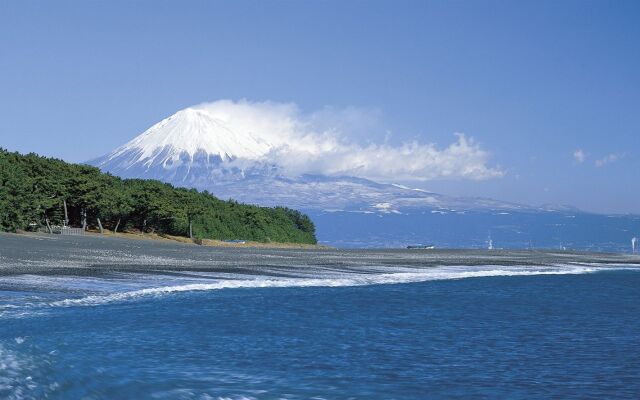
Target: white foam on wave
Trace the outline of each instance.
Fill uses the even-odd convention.
[[[421,267],[389,267],[361,265],[341,268],[303,268],[295,269],[261,268],[261,275],[227,272],[181,271],[178,276],[167,270],[167,274],[117,273],[100,277],[68,276],[49,276],[27,275],[0,278],[0,284],[9,287],[21,287],[47,293],[45,297],[37,293],[8,302],[0,301],[0,317],[19,318],[42,313],[52,307],[94,306],[151,297],[162,296],[184,292],[208,291],[226,289],[256,288],[315,287],[340,287],[406,283],[488,277],[582,274],[608,270],[640,270],[640,264],[615,264],[567,263],[552,265],[526,266],[520,265],[494,265]],[[61,295],[67,298],[52,301],[51,296]],[[75,293],[74,297],[68,297],[68,293]]]
[[[159,296],[184,292],[206,291],[226,289],[253,288],[319,287],[339,287],[413,283],[440,280],[448,280],[487,277],[583,274],[607,270],[630,269],[640,269],[640,265],[571,265],[537,266],[518,266],[514,267],[498,266],[453,266],[413,269],[409,272],[377,273],[350,273],[336,274],[329,277],[288,277],[284,278],[259,276],[246,279],[223,279],[212,282],[208,278],[206,283],[190,283],[153,287],[104,295],[92,295],[80,298],[66,299],[47,303],[53,307],[90,306],[125,301],[144,297]]]
[[[36,398],[33,394],[36,389],[40,386],[38,382],[39,378],[36,373],[40,367],[39,363],[44,362],[25,353],[16,350],[0,342],[0,398],[10,400],[15,400]],[[48,390],[44,390],[46,398],[50,394]]]

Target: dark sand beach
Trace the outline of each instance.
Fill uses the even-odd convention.
[[[480,265],[549,266],[568,263],[631,264],[640,262],[640,256],[563,251],[467,250],[434,249],[426,250],[370,250],[312,249],[240,248],[221,248],[186,244],[170,241],[136,240],[99,235],[69,236],[38,234],[12,234],[0,233],[0,275],[25,274],[67,274],[76,275],[97,274],[116,271],[157,273],[170,270],[175,271],[183,270],[249,273],[273,273],[273,267],[283,271],[304,268],[332,270],[353,268],[361,272],[370,267],[379,272],[378,268],[408,267],[421,268],[432,266]]]

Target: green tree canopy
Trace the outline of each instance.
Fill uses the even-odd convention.
[[[154,180],[132,179],[122,179],[101,172],[95,167],[68,163],[56,159],[41,157],[34,154],[22,155],[0,149],[0,230],[13,231],[27,228],[31,223],[42,226],[47,222],[62,225],[64,218],[64,205],[66,201],[71,225],[80,225],[85,216],[88,227],[95,227],[98,219],[108,229],[147,231],[187,236],[192,232],[195,237],[226,240],[239,239],[268,242],[316,243],[315,228],[309,217],[297,211],[283,207],[272,208],[241,204],[235,201],[222,201],[206,191],[200,192],[194,189],[175,188],[171,185]]]

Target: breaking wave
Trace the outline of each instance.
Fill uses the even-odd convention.
[[[73,292],[76,296],[59,300],[26,302],[0,305],[0,314],[11,312],[15,316],[25,305],[29,308],[91,306],[134,300],[139,298],[163,296],[184,292],[207,291],[226,289],[260,288],[319,287],[340,287],[415,283],[429,281],[508,276],[514,277],[521,276],[581,274],[620,269],[635,270],[640,269],[640,265],[632,264],[588,264],[563,264],[547,266],[511,266],[493,265],[471,266],[447,266],[423,268],[394,268],[391,273],[388,269],[370,269],[366,271],[349,269],[326,271],[301,271],[293,276],[281,276],[234,274],[212,274],[199,272],[185,273],[178,277],[167,275],[121,274],[115,278],[51,277],[35,276],[14,278],[13,284],[32,285],[38,283],[42,290],[55,288],[64,292]],[[2,282],[6,285],[9,278],[5,278]],[[277,271],[269,270],[272,274]]]

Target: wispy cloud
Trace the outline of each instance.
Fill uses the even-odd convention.
[[[583,164],[587,157],[587,154],[581,149],[578,149],[573,152],[574,161],[579,164]]]
[[[624,154],[619,154],[611,153],[595,161],[595,166],[598,167],[602,167],[608,164],[613,163],[619,160],[623,157],[624,157]]]
[[[303,113],[295,104],[287,103],[220,100],[212,103],[200,104],[197,108],[206,110],[224,122],[233,131],[251,132],[257,138],[270,144],[270,150],[263,159],[275,162],[282,170],[291,175],[314,173],[330,175],[349,175],[380,180],[413,180],[458,179],[481,180],[501,177],[506,173],[500,168],[489,164],[490,154],[473,139],[462,133],[456,133],[454,142],[442,147],[430,142],[413,141],[392,145],[384,137],[376,141],[363,141],[366,132],[383,131],[379,125],[379,112],[354,108],[339,109],[327,107],[315,112]]]

